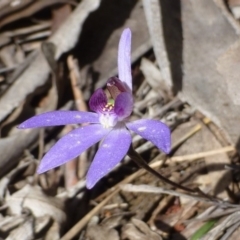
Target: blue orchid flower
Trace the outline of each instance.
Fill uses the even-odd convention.
[[[54,111],[41,114],[33,117],[27,120],[17,127],[21,129],[33,128],[71,124],[77,124],[90,123],[90,125],[80,127],[70,132],[60,139],[45,155],[41,161],[37,171],[38,173],[42,173],[59,166],[75,158],[87,149],[101,140],[99,148],[91,164],[86,177],[86,186],[90,189],[103,177],[109,173],[124,157],[127,153],[132,140],[130,130],[138,134],[145,139],[150,141],[166,154],[170,151],[171,143],[171,137],[169,127],[162,122],[155,120],[143,119],[130,122],[129,119],[133,109],[132,83],[131,66],[131,33],[130,29],[125,29],[122,34],[120,39],[118,53],[118,77],[112,77],[107,82],[107,89],[111,96],[110,100],[102,89],[97,89],[90,98],[89,107],[94,112],[68,111]]]

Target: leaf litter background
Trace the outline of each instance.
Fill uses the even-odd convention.
[[[240,87],[239,81],[240,71],[240,47],[239,36],[240,0],[159,0],[121,0],[84,0],[80,1],[56,0],[49,1],[17,0],[0,0],[0,120],[1,126],[0,153],[0,239],[44,239],[48,240],[89,239],[111,240],[126,239],[132,240],[157,239],[237,239],[239,235],[240,218],[239,199],[239,183]],[[84,177],[97,147],[91,149],[66,165],[42,175],[35,174],[37,165],[45,152],[62,136],[78,126],[71,126],[21,131],[15,128],[22,121],[35,114],[56,109],[77,109],[83,111],[88,110],[88,99],[95,89],[103,86],[108,78],[117,74],[117,50],[119,38],[122,30],[127,27],[131,28],[133,36],[132,49],[132,70],[134,87],[135,105],[132,119],[147,118],[159,119],[169,125],[172,131],[172,152],[168,157],[161,153],[153,145],[134,136],[133,141],[134,147],[155,170],[173,181],[193,189],[198,187],[202,192],[192,194],[173,188],[145,171],[138,168],[128,157],[111,173],[97,184],[91,191],[86,190]]]

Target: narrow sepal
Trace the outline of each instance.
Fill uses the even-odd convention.
[[[158,147],[161,150],[166,153],[169,153],[171,149],[171,135],[169,127],[165,124],[159,121],[155,120],[141,119],[143,120],[139,120],[132,122],[126,124],[129,129],[138,134],[145,139],[148,140]]]
[[[74,130],[69,133],[60,139],[45,155],[41,161],[37,171],[38,173],[42,173],[59,166],[65,163],[70,160],[74,159],[87,149],[102,139],[106,135],[108,134],[110,130],[104,128],[99,124],[92,124],[92,125],[81,127]]]
[[[131,30],[128,28],[123,31],[123,32],[120,39],[118,51],[118,75],[120,80],[126,83],[126,84],[131,92],[132,88],[132,84],[131,65]]]
[[[70,124],[92,123],[97,123],[99,122],[98,117],[99,119],[98,114],[90,112],[72,111],[59,111],[61,110],[57,111],[47,112],[33,117],[25,121],[18,126],[19,129],[36,128],[41,127],[52,126],[56,126]]]
[[[127,152],[131,143],[131,135],[127,129],[125,128],[116,128],[118,129],[113,129],[105,138],[101,144],[95,156],[87,174],[86,181],[87,188],[90,189],[103,177],[109,173],[119,162],[123,159]]]

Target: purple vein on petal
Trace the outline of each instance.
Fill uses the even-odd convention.
[[[87,179],[87,188],[90,189],[103,177],[111,171],[123,158],[126,154],[128,150],[131,143],[131,135],[127,129],[125,128],[121,128],[117,129],[113,129],[106,137],[101,144],[88,171],[86,179]]]
[[[115,102],[114,111],[115,113],[119,118],[121,120],[131,115],[133,108],[133,99],[132,94],[131,94],[127,92],[123,92],[118,95]]]
[[[141,119],[143,120],[139,120],[132,122],[126,124],[129,129],[138,134],[145,139],[149,140],[161,150],[166,153],[169,153],[171,148],[171,135],[169,127],[165,124],[159,121],[155,120]]]
[[[131,30],[128,28],[124,30],[121,36],[118,49],[118,74],[119,78],[121,81],[126,83],[130,90],[132,90],[132,84],[131,65]]]
[[[74,130],[67,134],[63,137],[46,153],[41,162],[37,171],[38,173],[42,173],[47,171],[53,168],[57,167],[78,156],[87,149],[93,145],[98,142],[105,136],[109,133],[110,130],[104,128],[99,124],[92,124],[92,125],[81,127]]]
[[[91,110],[97,112],[97,113],[102,112],[102,110],[105,106],[107,103],[107,97],[104,91],[100,88],[96,90],[92,95],[89,101],[89,106]]]
[[[19,129],[33,128],[51,126],[56,126],[70,124],[92,123],[97,123],[99,122],[98,118],[99,120],[98,114],[90,112],[70,111],[53,111],[51,112],[47,112],[33,117],[25,121],[18,126]]]

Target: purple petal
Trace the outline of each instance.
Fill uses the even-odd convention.
[[[126,124],[129,129],[138,134],[142,137],[150,141],[155,145],[161,150],[166,153],[169,153],[171,148],[171,135],[170,130],[168,126],[161,122],[156,120],[152,120],[142,119],[143,120],[139,120],[132,122]]]
[[[45,155],[41,161],[37,171],[38,173],[42,173],[59,166],[65,163],[70,160],[74,159],[91,146],[101,140],[104,136],[108,134],[110,130],[104,128],[99,124],[92,124],[92,125],[81,127],[74,130],[69,133],[60,139]]]
[[[119,117],[119,120],[121,120],[127,117],[132,113],[133,107],[133,99],[132,94],[125,92],[120,94],[119,94],[115,101],[114,110],[115,114]]]
[[[97,89],[92,95],[89,101],[89,106],[91,110],[97,112],[97,113],[102,112],[102,109],[106,106],[107,102],[107,97],[105,93],[102,89]]]
[[[70,124],[92,123],[97,123],[99,122],[98,118],[99,120],[98,114],[90,112],[70,111],[53,111],[51,112],[47,112],[33,117],[25,121],[18,126],[19,129],[33,128],[51,126],[56,126]]]
[[[120,80],[126,83],[126,84],[129,88],[129,90],[132,90],[132,84],[131,65],[131,30],[128,28],[123,31],[123,32],[120,39],[118,51],[118,75]]]
[[[87,174],[86,180],[87,180],[86,184],[88,189],[91,189],[98,181],[112,170],[123,158],[126,154],[128,150],[131,143],[131,135],[127,129],[123,128],[119,128],[117,129],[113,129],[106,137],[101,144],[96,154]]]

